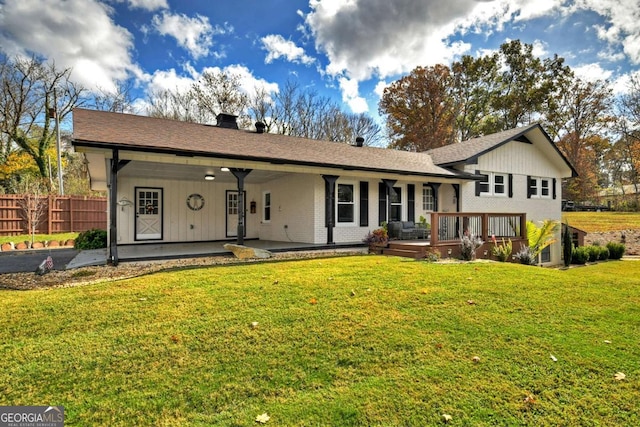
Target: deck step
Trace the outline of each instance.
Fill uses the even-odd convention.
[[[418,259],[424,258],[424,254],[422,248],[405,249],[407,248],[403,249],[388,247],[390,248],[385,248],[382,252],[383,255],[393,256],[397,256],[409,258]]]

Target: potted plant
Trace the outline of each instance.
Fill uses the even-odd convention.
[[[378,228],[368,233],[362,241],[369,246],[370,252],[376,253],[386,246],[389,240],[387,230],[384,228]]]

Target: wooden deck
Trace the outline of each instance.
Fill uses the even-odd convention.
[[[460,237],[466,234],[472,234],[481,238],[484,243],[476,252],[476,259],[494,259],[490,253],[493,246],[492,237],[496,238],[499,243],[504,239],[511,240],[514,253],[518,251],[522,245],[527,245],[528,241],[526,234],[526,214],[496,213],[468,213],[464,212],[450,213],[441,213],[435,212],[430,214],[429,225],[431,230],[439,230],[435,233],[431,232],[429,239],[401,240],[391,240],[385,248],[381,249],[381,253],[385,255],[422,259],[426,258],[428,251],[437,251],[441,258],[461,258]]]

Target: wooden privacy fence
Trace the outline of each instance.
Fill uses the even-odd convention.
[[[39,205],[42,209],[36,229],[36,234],[50,234],[70,232],[80,232],[95,228],[102,229],[107,229],[107,199],[102,197],[66,196],[49,195],[41,197]],[[28,214],[24,201],[27,196],[23,195],[0,195],[0,236],[8,236],[30,234],[27,218]]]

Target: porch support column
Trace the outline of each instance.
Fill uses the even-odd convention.
[[[113,149],[111,162],[110,173],[109,202],[109,215],[110,219],[109,230],[109,262],[114,266],[118,266],[117,235],[117,176],[119,168],[119,152],[117,149]]]
[[[439,208],[439,190],[441,183],[431,183],[428,185],[430,185],[433,191],[434,203],[434,211],[438,212]]]
[[[243,245],[244,241],[245,221],[246,215],[244,203],[244,180],[248,174],[253,170],[249,169],[240,169],[234,168],[230,170],[237,180],[238,188],[238,214],[237,237],[237,245]]]
[[[388,224],[391,220],[391,212],[392,214],[391,205],[392,207],[390,197],[393,191],[393,186],[396,184],[397,180],[383,179],[382,178],[382,182],[386,185],[387,211],[387,222]]]
[[[452,185],[456,199],[456,212],[460,212],[460,185],[458,184],[452,184]]]
[[[331,175],[321,175],[325,182],[325,225],[327,229],[327,244],[331,245],[335,244],[333,240],[333,231],[335,224],[335,184],[339,176]]]

